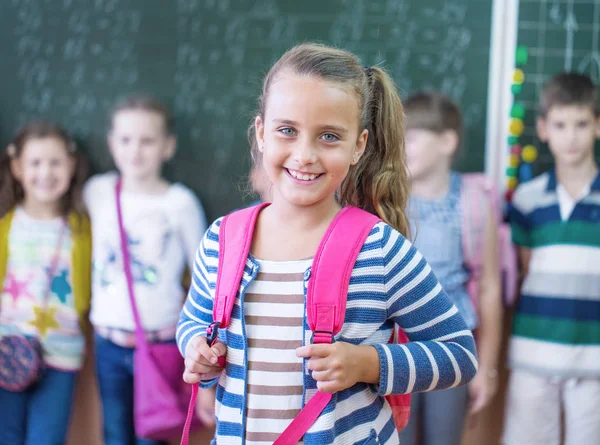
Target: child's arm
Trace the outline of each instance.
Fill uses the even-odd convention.
[[[380,344],[372,346],[356,345],[340,341],[332,344],[314,344],[298,348],[297,356],[309,358],[308,365],[320,391],[335,392],[348,388],[358,382],[377,384],[379,395],[398,394],[447,388],[465,384],[473,378],[477,370],[477,361],[473,336],[457,309],[447,296],[423,257],[408,240],[385,224],[382,243],[385,267],[385,281],[387,293],[387,316],[404,330],[411,342],[406,344]]]
[[[500,352],[502,333],[502,319],[503,309],[501,301],[501,288],[499,270],[497,227],[494,209],[490,208],[488,212],[488,218],[485,230],[485,241],[483,255],[483,271],[478,283],[479,295],[479,311],[480,321],[478,329],[478,339],[479,369],[476,376],[470,384],[471,408],[471,413],[476,413],[485,407],[497,391],[497,371]]]
[[[218,263],[218,233],[220,220],[211,226],[203,238],[198,249],[190,289],[178,323],[176,338],[181,353],[186,359],[186,372],[190,371],[193,366],[197,366],[192,363],[188,366],[190,355],[195,356],[192,360],[197,362],[200,366],[210,366],[210,362],[202,363],[199,356],[210,355],[210,350],[203,351],[206,340],[206,329],[213,320],[212,312],[213,308],[213,299],[211,290],[217,284],[210,277],[209,270],[216,270]],[[219,342],[213,348],[213,355],[225,355],[224,345]],[[211,386],[217,381],[216,377],[202,382],[204,386]],[[198,369],[193,371],[204,373],[208,371]]]
[[[509,207],[509,217],[511,229],[511,235],[513,243],[517,248],[519,264],[519,288],[527,275],[531,258],[531,226],[529,214],[527,207],[528,200],[525,191],[522,187],[518,187],[514,194]],[[519,292],[517,297],[521,294]]]
[[[180,224],[180,229],[182,241],[186,255],[186,262],[191,271],[194,267],[197,250],[201,240],[207,229],[206,218],[203,208],[199,200],[191,190],[183,189],[184,193],[183,192],[180,207],[178,214],[181,219]]]
[[[388,317],[400,326],[411,342],[405,344],[381,344],[375,346],[378,352],[380,369],[378,392],[383,395],[407,393],[449,388],[468,383],[475,375],[478,367],[474,339],[458,310],[443,290],[429,265],[412,244],[388,226],[385,227],[382,243],[384,255],[386,287],[388,296],[387,303]]]

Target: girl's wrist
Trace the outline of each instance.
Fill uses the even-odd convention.
[[[379,355],[376,348],[372,346],[361,346],[363,345],[357,347],[357,358],[360,371],[360,376],[358,381],[371,384],[378,384],[380,379],[380,368]]]
[[[497,367],[484,366],[480,366],[478,372],[480,373],[489,379],[494,380],[492,379],[497,379],[499,375],[499,372]]]

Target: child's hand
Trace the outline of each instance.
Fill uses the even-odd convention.
[[[297,357],[309,358],[307,365],[312,372],[312,376],[317,382],[317,388],[322,392],[335,392],[343,390],[352,386],[358,382],[373,383],[378,383],[380,374],[379,357],[376,349],[371,346],[358,346],[343,342],[336,342],[332,344],[314,344],[301,347],[296,350]]]
[[[206,337],[199,336],[192,339],[187,345],[185,359],[185,370],[183,376],[185,382],[191,384],[197,383],[201,380],[210,380],[220,375],[223,369],[217,364],[218,357],[226,355],[226,346],[223,342],[218,341],[211,347],[208,345]]]
[[[199,389],[195,408],[198,418],[202,421],[203,425],[210,427],[214,426],[216,424],[215,409],[215,402],[216,390],[213,386],[212,388]]]
[[[498,378],[490,378],[483,369],[480,369],[469,385],[470,403],[470,414],[473,415],[478,413],[490,403],[498,388]]]

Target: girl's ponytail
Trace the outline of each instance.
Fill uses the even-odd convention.
[[[377,215],[405,236],[409,237],[409,226],[406,209],[409,192],[409,184],[405,150],[404,129],[404,111],[395,84],[388,74],[379,67],[365,68],[369,83],[370,91],[366,112],[369,134],[366,148],[363,156],[356,166],[350,169],[348,176],[342,184],[340,197],[343,204],[355,205]]]

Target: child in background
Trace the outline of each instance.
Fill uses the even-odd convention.
[[[96,332],[96,364],[104,421],[104,438],[106,445],[126,445],[134,443],[133,402],[133,365],[132,358],[135,346],[134,323],[123,267],[116,207],[115,186],[120,176],[122,182],[122,212],[130,251],[136,301],[147,340],[151,342],[174,342],[177,320],[183,300],[182,277],[186,268],[193,265],[195,248],[206,229],[205,217],[199,201],[190,190],[181,184],[170,184],[161,175],[162,165],[174,155],[176,143],[171,119],[166,109],[156,100],[146,97],[129,97],[115,108],[111,117],[108,145],[118,171],[95,176],[86,184],[84,196],[93,225],[93,288],[91,320]],[[155,443],[147,440],[137,439],[137,445]]]
[[[421,92],[405,100],[407,156],[412,188],[409,208],[414,244],[428,261],[444,289],[458,308],[469,329],[478,331],[479,370],[470,385],[446,390],[415,394],[411,400],[411,417],[408,425],[401,433],[401,445],[415,445],[419,436],[421,445],[460,445],[467,412],[477,413],[489,403],[497,390],[497,372],[501,340],[502,308],[498,267],[496,208],[480,209],[487,216],[482,274],[479,280],[478,312],[465,288],[469,275],[463,251],[461,193],[462,177],[450,168],[462,142],[463,124],[460,110],[448,97],[436,92]]]
[[[252,157],[272,182],[272,204],[259,213],[251,250],[229,328],[218,337],[229,342],[207,345],[206,328],[211,323],[219,244],[220,219],[210,227],[199,248],[192,285],[178,325],[178,342],[186,360],[185,381],[210,386],[218,383],[216,409],[217,423],[215,443],[245,443],[249,445],[273,443],[317,390],[335,393],[331,402],[302,438],[305,445],[344,444],[399,444],[399,437],[385,395],[447,388],[467,383],[476,373],[477,365],[473,337],[457,310],[442,289],[425,260],[406,239],[409,229],[405,214],[408,186],[404,157],[403,108],[392,80],[380,67],[364,67],[351,52],[306,43],[290,50],[275,64],[265,78],[257,116],[251,132]],[[352,271],[344,325],[333,344],[311,344],[305,309],[306,290],[316,249],[329,225],[342,206],[355,205],[384,219],[371,230]],[[399,324],[413,342],[406,344],[388,344],[394,323]],[[226,373],[217,365],[217,357],[226,354]]]
[[[65,443],[69,424],[76,377],[83,364],[85,344],[83,329],[86,325],[90,298],[91,262],[91,238],[89,222],[83,211],[81,192],[85,178],[85,165],[72,139],[63,129],[46,122],[35,122],[27,125],[19,131],[0,160],[0,171],[3,178],[3,186],[0,194],[4,208],[0,226],[0,342],[12,335],[22,335],[41,345],[40,352],[44,368],[37,381],[17,392],[0,387],[0,444],[12,444],[60,445]],[[0,343],[0,356],[9,352]],[[4,365],[10,357],[0,357]]]
[[[509,352],[509,365],[511,369],[506,408],[504,441],[507,445],[600,444],[600,177],[594,155],[594,143],[600,136],[600,107],[598,101],[598,89],[589,77],[579,74],[563,73],[552,78],[544,87],[541,94],[537,131],[540,141],[547,142],[555,162],[555,168],[518,187],[512,199],[510,215],[513,242],[517,245],[524,279],[515,312]]]

